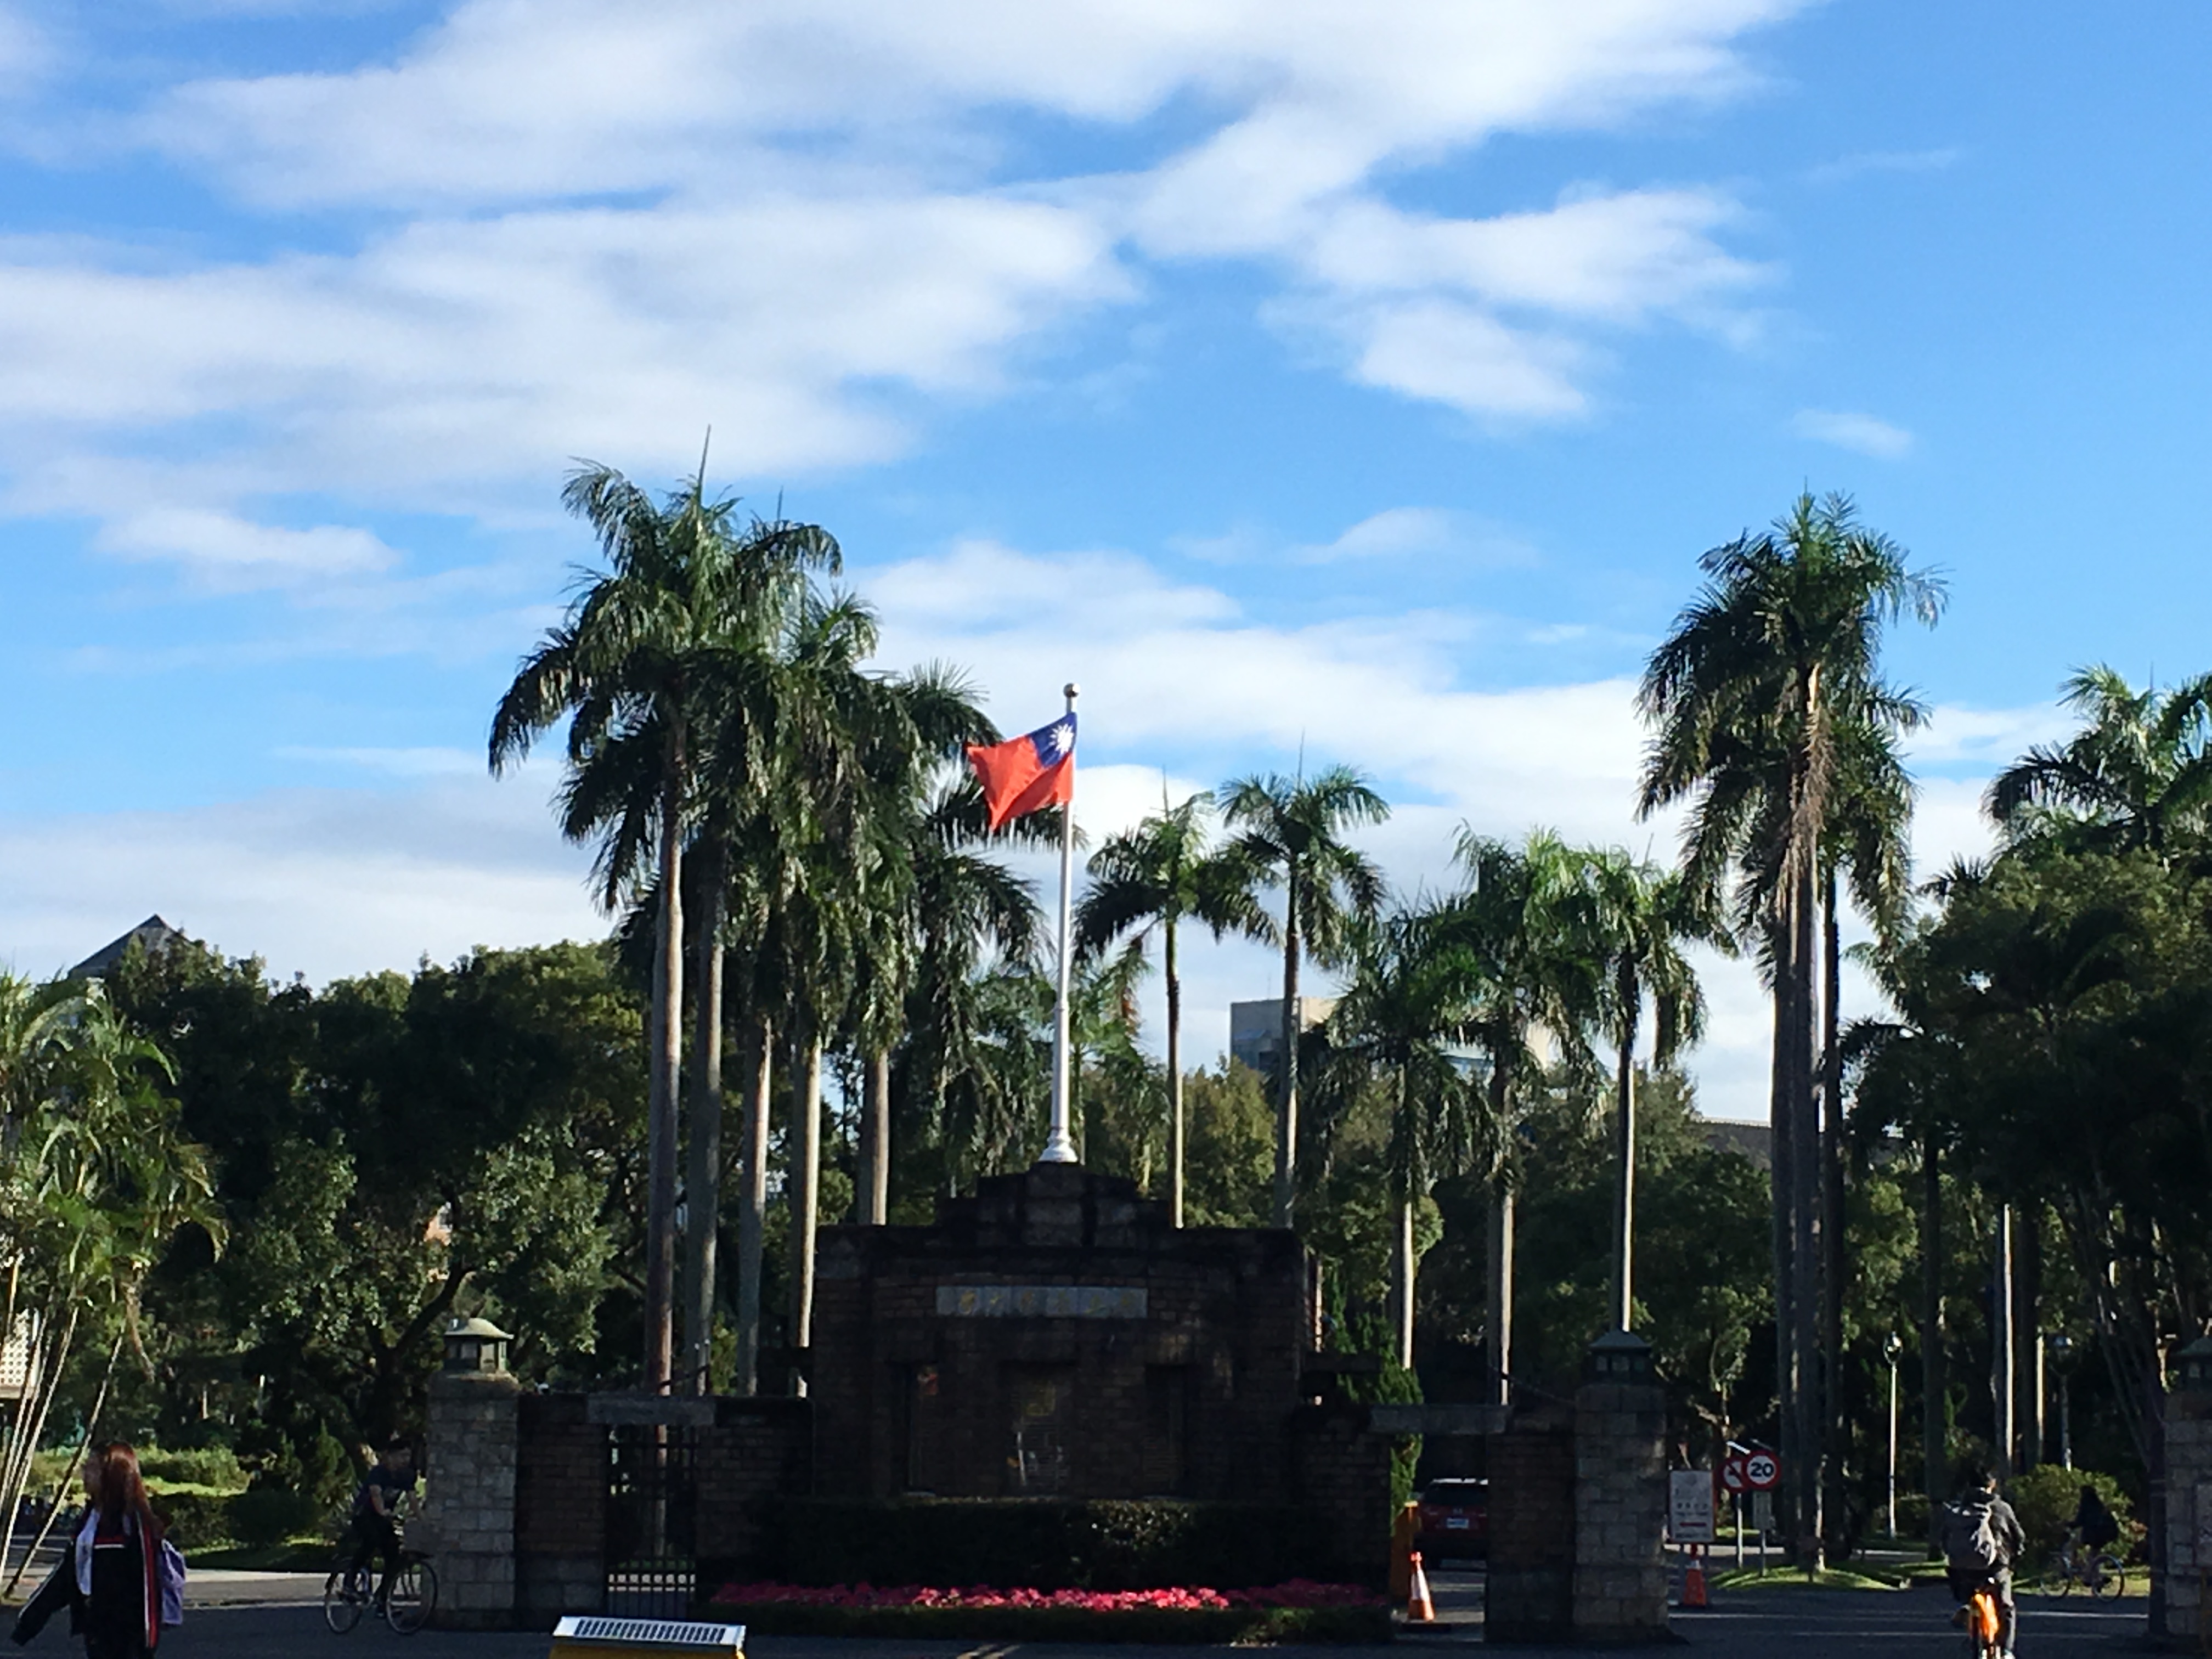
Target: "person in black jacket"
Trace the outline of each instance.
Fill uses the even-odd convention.
[[[104,1448],[88,1465],[85,1480],[89,1501],[62,1560],[18,1617],[10,1636],[18,1645],[30,1641],[63,1606],[70,1607],[71,1632],[83,1638],[87,1659],[148,1659],[157,1649],[161,1631],[161,1563],[163,1528],[149,1505],[135,1449],[123,1442]]]

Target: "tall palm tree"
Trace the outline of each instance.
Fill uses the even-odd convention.
[[[769,559],[738,556],[734,499],[706,497],[702,465],[690,487],[659,502],[612,468],[587,462],[569,475],[562,503],[592,528],[609,568],[591,578],[563,620],[524,661],[494,714],[488,754],[495,775],[525,758],[538,737],[565,718],[568,722],[562,829],[573,840],[596,840],[603,901],[611,909],[623,893],[647,885],[647,849],[659,892],[653,988],[644,1368],[647,1386],[663,1389],[672,1381],[678,1078],[681,1066],[683,988],[682,849],[699,755],[702,690],[731,653],[756,647],[798,572],[837,564],[835,539],[810,526],[751,541]]]
[[[1449,907],[1401,910],[1361,931],[1352,978],[1327,1024],[1333,1054],[1381,1080],[1390,1091],[1391,1115],[1387,1165],[1395,1212],[1393,1299],[1399,1364],[1413,1366],[1417,1262],[1415,1209],[1435,1180],[1467,1167],[1477,1144],[1480,1095],[1453,1050],[1471,1035],[1485,970]]]
[[[1882,680],[1878,659],[1885,629],[1908,616],[1929,626],[1940,617],[1945,590],[1933,574],[1910,569],[1899,547],[1860,524],[1848,498],[1804,495],[1765,533],[1742,535],[1700,558],[1706,581],[1647,663],[1638,707],[1656,728],[1640,785],[1639,813],[1693,800],[1684,838],[1684,873],[1708,897],[1733,879],[1740,922],[1757,938],[1771,981],[1776,1016],[1772,1093],[1778,1368],[1782,1399],[1783,1526],[1791,1540],[1820,1537],[1820,1279],[1817,1216],[1820,1177],[1816,1062],[1820,963],[1818,945],[1823,846],[1849,733],[1907,732],[1925,718],[1923,708]]]
[[[1343,837],[1353,826],[1387,820],[1389,805],[1354,769],[1337,765],[1313,777],[1257,775],[1224,783],[1216,798],[1234,838],[1232,844],[1259,884],[1282,886],[1285,896],[1279,933],[1284,956],[1281,1048],[1273,1221],[1278,1228],[1294,1225],[1298,1127],[1298,1052],[1301,1033],[1300,974],[1307,955],[1325,968],[1345,963],[1357,921],[1372,917],[1381,904],[1385,885],[1378,867]]]
[[[1150,817],[1104,842],[1088,862],[1091,882],[1075,918],[1075,948],[1086,956],[1102,951],[1114,940],[1128,935],[1139,944],[1155,930],[1159,933],[1166,1004],[1165,1043],[1170,1124],[1170,1203],[1173,1226],[1183,1225],[1186,1131],[1180,1051],[1182,988],[1178,963],[1178,928],[1186,919],[1208,926],[1217,940],[1229,932],[1271,941],[1276,930],[1254,895],[1255,874],[1240,846],[1214,851],[1208,847],[1211,799],[1201,793]]]
[[[1600,956],[1602,974],[1601,1018],[1614,1051],[1616,1198],[1613,1217],[1615,1328],[1626,1331],[1633,1328],[1636,1057],[1647,1003],[1653,1017],[1652,1063],[1662,1066],[1702,1035],[1705,1004],[1693,968],[1681,951],[1686,942],[1725,945],[1729,935],[1710,912],[1694,906],[1685,882],[1618,848],[1590,854],[1586,870],[1594,945]]]
[[[2200,676],[2162,693],[2151,687],[2138,691],[2107,665],[2078,671],[2065,682],[2063,702],[2083,718],[2082,728],[2062,745],[2037,745],[1992,781],[1984,800],[1990,817],[2014,839],[2048,831],[2120,851],[2142,848],[2161,853],[2177,834],[2201,834],[2212,822],[2212,675]]]
[[[1493,1139],[1486,1331],[1491,1351],[1492,1404],[1507,1404],[1511,1393],[1518,1170],[1512,1133],[1522,1089],[1547,1066],[1539,1042],[1551,1045],[1553,1062],[1585,1073],[1593,1067],[1584,1036],[1600,1006],[1601,986],[1583,856],[1548,832],[1533,831],[1518,849],[1462,828],[1455,854],[1468,880],[1468,890],[1454,908],[1451,926],[1480,964],[1480,976],[1468,1031],[1487,1062],[1488,1116]]]

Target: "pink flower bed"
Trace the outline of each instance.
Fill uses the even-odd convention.
[[[1270,1588],[1225,1591],[1183,1587],[1124,1591],[907,1586],[878,1588],[866,1584],[819,1587],[767,1583],[726,1586],[711,1599],[716,1605],[819,1607],[856,1608],[906,1607],[1072,1609],[1104,1613],[1150,1610],[1200,1611],[1244,1609],[1362,1607],[1385,1605],[1383,1599],[1358,1586],[1292,1580]]]

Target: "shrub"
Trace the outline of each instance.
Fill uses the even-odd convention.
[[[240,1492],[247,1485],[247,1476],[232,1449],[218,1446],[202,1449],[172,1450],[155,1448],[140,1449],[141,1472],[149,1481],[202,1486],[225,1492]]]
[[[896,1638],[957,1638],[1026,1641],[1066,1640],[1193,1644],[1388,1641],[1391,1629],[1388,1602],[1360,1587],[1294,1583],[1250,1592],[1180,1588],[1118,1592],[868,1588],[809,1589],[780,1584],[729,1585],[706,1604],[709,1616],[738,1619],[760,1633]]]
[[[273,1487],[256,1487],[228,1498],[225,1507],[231,1537],[249,1547],[280,1543],[296,1535],[319,1531],[323,1509],[312,1497]]]
[[[2131,1504],[2116,1480],[2106,1474],[2045,1464],[2015,1478],[2008,1486],[2006,1496],[2017,1514],[2027,1540],[2028,1567],[2037,1570],[2058,1546],[2076,1510],[2081,1487],[2092,1486],[2121,1524],[2122,1536],[2115,1547],[2124,1556],[2132,1529],[2130,1524]]]
[[[196,1492],[174,1492],[153,1494],[151,1501],[156,1512],[162,1517],[172,1541],[187,1553],[217,1547],[231,1540],[231,1523],[228,1510],[232,1499]]]
[[[795,1584],[931,1584],[1120,1590],[1205,1583],[1229,1589],[1345,1575],[1329,1556],[1328,1532],[1319,1517],[1296,1509],[1265,1504],[1147,1500],[786,1498],[776,1504],[769,1565],[779,1578]]]

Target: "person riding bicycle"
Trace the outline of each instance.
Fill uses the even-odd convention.
[[[2077,1509],[2072,1525],[2085,1548],[2093,1552],[2108,1549],[2119,1537],[2119,1523],[2103,1502],[2094,1486],[2085,1485],[2081,1487]]]
[[[2016,1609],[2012,1589],[2013,1569],[2025,1548],[2025,1535],[2014,1511],[1997,1493],[1995,1475],[1984,1468],[1966,1472],[1960,1484],[1965,1495],[1946,1506],[1941,1540],[1945,1554],[1950,1592],[1964,1607],[1977,1589],[1986,1586],[1995,1596],[1999,1613],[1998,1645],[2005,1659],[2012,1659],[2016,1626]]]
[[[397,1436],[388,1441],[356,1491],[350,1530],[354,1548],[347,1566],[349,1573],[360,1571],[374,1554],[381,1557],[382,1574],[374,1596],[377,1606],[382,1607],[400,1565],[401,1543],[397,1524],[398,1499],[414,1490],[411,1444]]]

